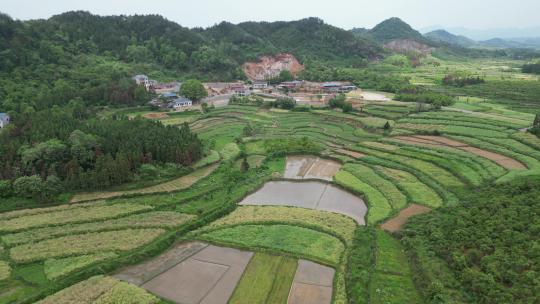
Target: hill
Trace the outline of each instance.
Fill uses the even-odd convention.
[[[473,46],[477,44],[475,41],[464,36],[455,35],[445,30],[436,30],[425,34],[423,36],[435,42],[440,42],[463,47],[469,47]]]
[[[398,18],[394,17],[386,20],[382,22],[369,31],[370,36],[376,41],[384,44],[394,40],[405,40],[412,40],[429,45],[433,45],[435,44],[424,37],[417,31],[413,29],[410,25]]]

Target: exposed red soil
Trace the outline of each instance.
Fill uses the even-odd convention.
[[[244,71],[248,78],[252,80],[265,80],[279,76],[279,73],[284,70],[289,70],[295,77],[300,71],[304,70],[304,66],[291,54],[283,53],[273,56],[264,56],[260,58],[258,62],[246,62],[242,67]]]
[[[403,53],[407,53],[412,51],[416,51],[425,54],[429,54],[435,49],[429,46],[410,39],[397,39],[384,44],[384,47],[391,50],[395,52]]]
[[[387,221],[381,225],[381,228],[390,232],[394,232],[399,231],[402,227],[408,220],[411,217],[420,214],[426,213],[431,211],[431,209],[427,207],[415,204],[411,204],[411,205],[401,211],[397,216]]]

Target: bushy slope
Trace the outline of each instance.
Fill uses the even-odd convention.
[[[395,17],[393,17],[382,22],[369,31],[370,36],[377,41],[381,43],[386,43],[398,39],[408,39],[413,40],[417,42],[422,43],[429,45],[434,45],[434,43],[428,40],[424,37],[417,31],[412,28],[411,26],[400,19]]]
[[[460,36],[452,34],[444,30],[436,30],[431,32],[424,34],[425,37],[436,42],[441,42],[446,43],[451,45],[455,45],[463,47],[469,47],[473,46],[477,44],[475,41],[464,36]]]

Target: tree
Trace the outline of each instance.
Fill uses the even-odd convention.
[[[44,184],[42,179],[37,175],[31,176],[24,176],[19,178],[14,181],[13,186],[14,192],[23,197],[32,198],[39,198],[44,188]]]
[[[0,180],[0,197],[6,198],[12,195],[12,191],[11,182],[8,180]]]
[[[533,124],[533,127],[539,127],[540,125],[540,114],[536,114]]]
[[[241,164],[241,170],[242,172],[246,172],[248,171],[250,167],[246,156],[244,156],[244,157]]]
[[[384,126],[384,130],[390,130],[391,129],[391,125],[390,125],[389,121],[387,121]]]
[[[254,130],[251,124],[248,124],[244,127],[243,131],[243,135],[246,137],[248,137],[253,136],[254,132]]]
[[[181,94],[187,98],[188,98],[194,101],[199,101],[204,98],[208,96],[208,94],[202,83],[199,80],[191,79],[184,82],[181,87]]]

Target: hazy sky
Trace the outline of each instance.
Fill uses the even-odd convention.
[[[395,16],[401,18],[416,28],[438,25],[449,27],[456,27],[460,26],[472,28],[531,27],[540,25],[538,14],[540,10],[540,0],[378,0],[265,0],[261,1],[251,0],[102,0],[0,0],[0,10],[17,19],[27,19],[46,18],[70,10],[86,10],[99,15],[140,14],[159,14],[184,26],[191,27],[199,26],[206,27],[224,20],[236,23],[244,21],[261,21],[294,20],[312,16],[320,17],[328,23],[347,29],[355,27],[372,27],[384,19]]]

